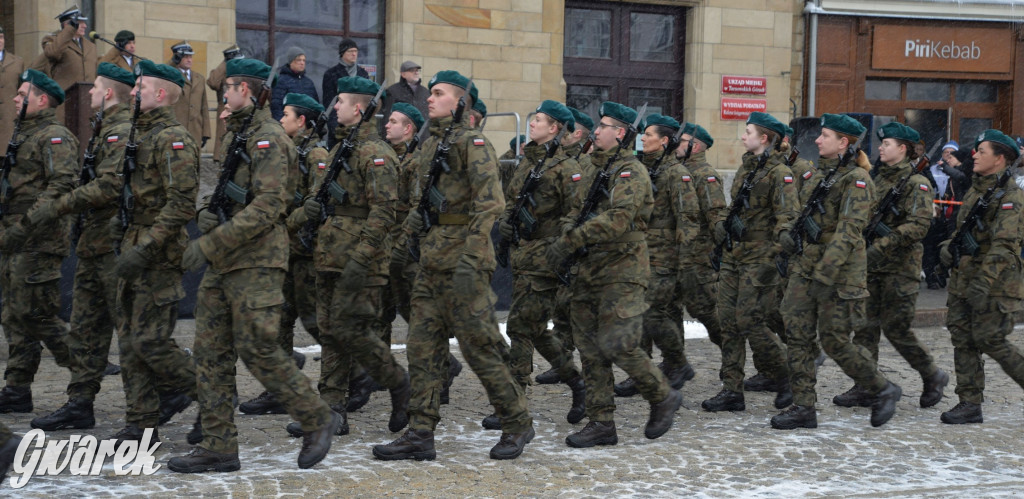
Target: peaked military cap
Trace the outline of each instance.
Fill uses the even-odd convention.
[[[752,112],[745,123],[763,127],[777,134],[781,137],[785,135],[786,130],[786,126],[778,120],[769,114],[760,112]]]
[[[568,132],[575,132],[575,119],[568,107],[561,103],[553,100],[545,100],[536,108],[536,112],[545,114],[565,126]]]
[[[510,141],[509,146],[510,148],[518,153],[516,146],[517,142],[517,138],[513,137]],[[527,143],[527,136],[521,133],[518,137],[519,144],[523,144]]]
[[[480,113],[485,118],[488,112],[486,104],[484,103],[482,99],[475,99],[473,104],[472,109]]]
[[[304,109],[318,113],[322,113],[325,109],[319,102],[305,94],[295,93],[288,93],[285,97],[283,103],[284,106],[290,106]]]
[[[997,129],[989,129],[981,133],[977,138],[974,148],[975,150],[983,142],[989,141],[999,143],[1009,148],[1014,154],[1011,159],[1016,159],[1019,155],[1019,147],[1013,139]]]
[[[54,99],[61,105],[65,100],[65,93],[57,83],[43,73],[34,69],[27,69],[20,75],[19,83],[28,82]]]
[[[711,148],[714,142],[714,140],[707,131],[702,126],[693,124],[693,130],[690,134],[692,137],[706,144],[707,148]]]
[[[135,75],[131,72],[111,63],[103,62],[97,66],[97,75],[101,76],[132,87],[135,85]]]
[[[624,123],[631,124],[636,120],[638,114],[637,111],[622,104],[610,101],[606,101],[601,104],[599,115],[602,117],[609,117]]]
[[[444,70],[446,71],[441,71],[434,75],[428,83],[428,88],[432,89],[435,84],[440,83],[447,83],[465,90],[469,84],[470,79],[453,70]],[[474,101],[479,100],[477,86],[473,85],[470,94]]]
[[[181,71],[165,64],[157,64],[149,60],[142,59],[136,66],[135,71],[135,77],[146,76],[153,77],[165,80],[174,83],[180,87],[184,88],[184,78]]]
[[[661,126],[670,128],[676,130],[680,129],[680,123],[672,117],[666,116],[659,114],[651,114],[645,119],[647,127],[652,126]]]
[[[271,67],[264,62],[254,59],[232,59],[226,62],[226,73],[225,77],[231,77],[235,76],[248,77],[266,80],[270,77]]]
[[[398,112],[408,117],[413,123],[417,130],[420,129],[425,121],[423,116],[417,108],[407,103],[401,102],[397,102],[392,105],[392,112]]]
[[[594,122],[590,116],[577,109],[572,107],[566,106],[572,114],[576,124],[584,127],[590,130],[594,130]]]
[[[171,47],[171,51],[178,54],[183,55],[194,55],[194,51],[192,46],[186,41],[181,41]]]
[[[345,93],[375,96],[381,87],[378,84],[366,78],[357,76],[346,76],[337,80],[337,94]]]
[[[853,136],[859,136],[867,130],[860,122],[850,116],[825,113],[821,118],[821,124],[822,128],[827,128],[842,134]]]
[[[891,122],[884,125],[878,129],[877,134],[878,138],[881,139],[889,138],[917,143],[920,139],[920,135],[917,131],[910,127],[901,123],[895,122]]]
[[[232,44],[232,45],[223,51],[224,58],[228,60],[238,58],[243,58],[244,56],[241,51],[240,47],[236,44]]]
[[[70,19],[81,20],[87,20],[87,18],[81,16],[81,12],[77,5],[75,5],[61,13],[54,18],[58,20],[58,22],[62,23]]]

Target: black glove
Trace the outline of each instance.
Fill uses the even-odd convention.
[[[515,230],[513,226],[505,220],[501,220],[499,223],[499,233],[503,240],[511,242],[513,241],[514,233]]]
[[[796,254],[798,248],[795,239],[791,236],[790,231],[782,231],[779,236],[779,242],[784,252],[788,254]]]
[[[547,261],[550,267],[554,269],[558,267],[572,252],[572,248],[570,248],[568,243],[562,238],[560,238],[548,245],[545,255]]]
[[[304,212],[307,220],[319,220],[321,209],[322,208],[319,202],[312,197],[310,197],[304,202],[303,207]]]
[[[201,148],[205,147],[209,139],[210,138],[205,136],[201,138]]]
[[[726,230],[724,221],[720,221],[715,224],[713,231],[714,240],[716,244],[723,244],[724,242],[729,236],[727,229]]]
[[[405,222],[409,229],[415,234],[421,232],[424,226],[424,223],[422,213],[418,210],[412,210],[407,217]]]

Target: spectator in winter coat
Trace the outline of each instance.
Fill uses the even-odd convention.
[[[303,49],[294,46],[287,49],[286,56],[288,63],[280,68],[278,80],[271,97],[271,112],[274,119],[279,121],[283,114],[284,108],[283,104],[284,98],[288,93],[297,93],[307,95],[319,103],[319,96],[312,80],[305,74],[306,62],[306,56]]]

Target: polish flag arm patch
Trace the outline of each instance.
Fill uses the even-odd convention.
[[[119,137],[115,135],[113,136],[108,136],[106,142],[109,143],[114,143],[118,141],[119,139]]]
[[[318,165],[318,169],[320,169],[322,170],[326,168],[326,163],[324,162],[319,162]]]
[[[929,187],[925,184],[919,184],[919,189],[923,191],[927,192],[929,191]]]
[[[581,180],[582,178],[581,174],[577,173],[575,173],[571,175],[571,179],[573,182],[577,182]]]
[[[813,172],[809,170],[803,174],[802,177],[805,180],[810,179],[813,174]]]
[[[620,178],[630,178],[631,176],[631,172],[629,171],[625,171],[620,173]]]
[[[486,142],[483,138],[476,138],[474,139],[473,140],[473,145],[476,146],[484,146]]]
[[[1001,204],[1001,209],[1004,210],[1012,210],[1014,207],[1014,203],[1010,202],[1009,202]]]
[[[866,182],[861,180],[857,180],[855,183],[855,187],[864,189],[865,187],[866,189]]]
[[[784,176],[784,183],[793,183],[794,180],[792,176]]]
[[[707,182],[709,183],[713,183],[717,182],[717,178],[714,176],[708,176],[707,178]]]
[[[51,144],[62,144],[63,140],[61,137],[52,137],[50,140]]]
[[[257,149],[266,149],[270,147],[270,143],[269,140],[263,140],[257,142]]]
[[[172,149],[175,150],[180,150],[184,149],[184,143],[182,142],[172,142]]]
[[[385,163],[385,159],[383,158],[374,158],[373,161],[374,166],[383,166]]]
[[[689,182],[691,181],[691,177],[688,175],[683,175],[682,177],[682,181],[685,182]]]

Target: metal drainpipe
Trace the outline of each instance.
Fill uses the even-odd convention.
[[[818,22],[818,12],[821,8],[820,3],[821,0],[807,0],[805,7],[804,12],[810,16],[810,40],[808,60],[808,104],[807,109],[808,111],[807,116],[816,116],[815,104],[816,100],[816,72],[817,50]]]

